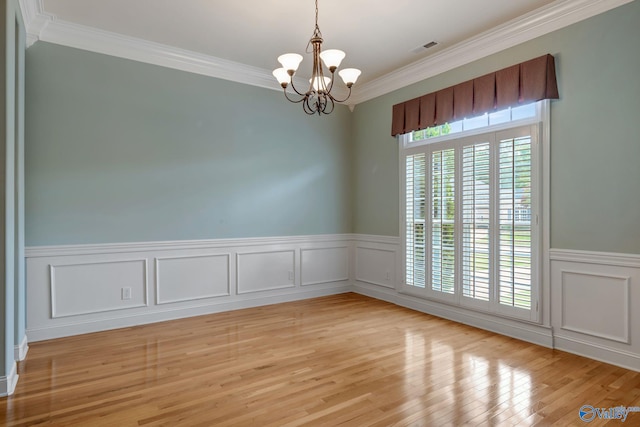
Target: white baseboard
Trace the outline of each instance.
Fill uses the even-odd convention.
[[[554,339],[555,348],[563,351],[625,368],[636,371],[640,371],[640,354],[601,345],[593,342],[585,341],[576,338],[563,336],[555,334]]]
[[[28,341],[26,333],[18,346],[17,344],[14,348],[14,359],[17,361],[21,361],[25,359],[29,348],[28,345]]]
[[[5,397],[13,394],[18,380],[17,368],[17,364],[14,362],[11,370],[8,376],[0,376],[0,397]]]
[[[209,304],[198,306],[191,306],[187,308],[175,308],[157,312],[146,313],[95,320],[87,320],[80,323],[33,328],[28,330],[30,342],[34,342],[70,336],[116,329],[197,316],[288,302],[344,293],[351,291],[351,286],[347,283],[321,289],[310,289],[303,292],[287,293],[276,295],[237,299],[233,301],[225,301],[214,304]]]
[[[393,303],[400,306],[464,324],[549,348],[553,348],[553,338],[551,328],[525,323],[481,313],[428,300],[383,289],[377,289],[363,283],[355,283],[354,288],[355,292],[378,299]]]

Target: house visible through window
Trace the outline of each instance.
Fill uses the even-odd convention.
[[[401,136],[402,194],[404,198],[403,233],[405,275],[402,291],[454,304],[499,314],[531,320],[537,319],[539,257],[538,253],[539,229],[538,198],[539,137],[541,102],[415,132]]]

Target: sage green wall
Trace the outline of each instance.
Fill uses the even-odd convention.
[[[350,156],[351,112],[341,105],[329,117],[306,116],[299,105],[289,104],[279,92],[41,42],[35,43],[26,53],[26,238],[28,246],[46,245],[326,234],[351,232]]]
[[[552,103],[551,194],[551,246],[557,248],[640,253],[640,167],[640,145],[634,125],[640,112],[640,56],[636,45],[640,37],[640,1],[632,3],[459,68],[358,105],[352,115],[344,107],[329,117],[307,117],[277,92],[40,42],[27,50],[26,217],[27,245],[40,245],[335,233],[348,232],[397,236],[399,232],[398,145],[390,135],[391,105],[546,53],[555,55],[561,99]]]
[[[640,142],[637,125],[640,112],[640,52],[637,45],[640,40],[640,2],[636,1],[465,66],[396,91],[357,106],[354,117],[354,154],[353,191],[355,199],[353,217],[355,233],[399,236],[398,146],[394,138],[390,137],[391,113],[393,104],[461,82],[549,52],[555,56],[561,100],[551,102],[551,247],[557,248],[628,253],[640,253]]]

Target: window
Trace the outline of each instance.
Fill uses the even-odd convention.
[[[539,228],[538,140],[542,102],[483,116],[472,121],[470,129],[447,133],[453,129],[463,129],[459,122],[440,126],[437,131],[428,129],[401,136],[404,145],[401,151],[403,208],[404,277],[403,291],[436,300],[498,314],[530,320],[537,320],[539,258],[538,254]]]
[[[410,137],[411,142],[448,135],[466,132],[487,127],[536,117],[538,113],[538,104],[532,103],[516,107],[485,114],[475,117],[441,125],[417,131],[411,132]]]

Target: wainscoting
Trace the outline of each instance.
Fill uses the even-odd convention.
[[[37,247],[27,248],[27,335],[30,341],[35,341],[173,319],[347,292],[352,289],[349,256],[353,244],[351,235],[323,235],[279,238],[239,239],[119,244]]]
[[[550,275],[543,278],[542,292],[550,297],[542,307],[542,324],[513,320],[404,294],[399,291],[402,278],[401,247],[398,237],[347,234],[266,238],[43,247],[27,248],[27,337],[34,341],[276,303],[347,292],[355,292],[406,307],[551,348],[556,348],[631,369],[640,371],[640,255],[601,253],[550,249]]]
[[[551,308],[555,347],[570,352],[636,370],[640,371],[640,255],[631,255],[561,250],[551,250]]]
[[[553,347],[553,339],[551,326],[524,322],[496,316],[410,295],[400,292],[400,284],[402,280],[401,247],[399,238],[372,236],[356,236],[354,244],[356,278],[353,286],[355,292],[412,309],[526,341],[548,347]]]
[[[551,303],[541,307],[544,321],[540,324],[498,317],[405,294],[398,291],[402,279],[401,246],[398,238],[371,236],[356,236],[354,246],[355,292],[434,315],[548,347],[555,348],[640,372],[640,255],[589,252],[550,249],[550,277],[543,278],[542,293],[550,295],[550,299],[540,298]]]

